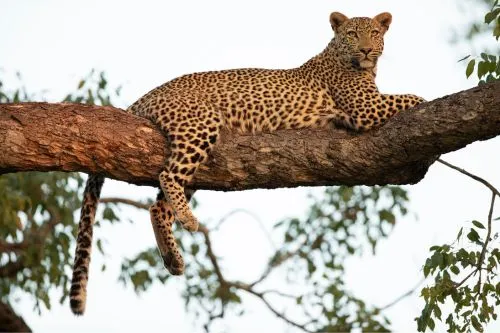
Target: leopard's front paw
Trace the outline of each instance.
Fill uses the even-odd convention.
[[[193,232],[197,231],[199,226],[199,223],[196,217],[191,213],[188,213],[184,215],[179,214],[177,215],[177,219],[181,224],[184,229]]]

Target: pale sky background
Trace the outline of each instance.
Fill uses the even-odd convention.
[[[466,80],[463,64],[456,61],[473,51],[469,48],[449,45],[453,27],[460,30],[468,18],[456,8],[457,1],[448,0],[396,1],[294,1],[290,0],[212,1],[42,1],[0,0],[0,74],[8,88],[16,71],[20,71],[29,91],[49,90],[45,95],[52,101],[60,101],[91,68],[105,70],[112,85],[123,84],[123,108],[154,87],[182,74],[198,71],[243,67],[288,68],[298,66],[322,50],[333,36],[328,20],[331,11],[340,11],[349,16],[372,16],[387,10],[393,14],[393,22],[386,36],[385,52],[379,63],[377,82],[383,93],[413,93],[430,100],[474,86],[478,80]],[[481,185],[439,164],[435,164],[419,184],[409,187],[411,214],[398,222],[389,239],[380,243],[375,257],[368,253],[347,263],[346,284],[358,296],[375,305],[384,305],[414,286],[419,280],[429,246],[452,241],[459,229],[475,219],[485,222],[491,193]],[[199,332],[203,329],[185,309],[179,294],[183,283],[156,284],[140,298],[116,281],[123,256],[130,256],[154,244],[148,213],[124,208],[121,216],[129,215],[136,223],[123,223],[97,230],[108,239],[107,271],[103,274],[98,271],[103,258],[95,252],[92,264],[86,315],[78,318],[72,315],[67,304],[55,304],[60,294],[54,292],[54,307],[40,316],[34,312],[29,297],[22,297],[15,307],[35,332],[83,332],[144,331]],[[235,193],[198,192],[197,197],[202,207],[195,213],[204,222],[215,221],[235,208],[244,208],[253,211],[268,230],[279,218],[303,214],[309,204],[305,199],[308,189],[258,190]],[[272,250],[258,224],[249,216],[237,214],[213,238],[216,254],[223,257],[224,272],[230,277],[245,279],[259,274]],[[446,154],[443,158],[485,178],[500,187],[500,138],[485,142],[475,143],[457,152]],[[233,315],[213,326],[215,332],[226,330],[232,332],[298,332],[280,321],[252,296],[243,297],[246,314],[240,318]],[[414,318],[420,314],[422,302],[417,295],[412,295],[386,312],[397,332],[416,332]],[[156,189],[141,188],[109,180],[104,187],[103,196],[118,195],[135,199],[154,196]],[[488,327],[487,332],[500,332],[500,322]],[[470,17],[483,17],[483,11],[468,10]],[[500,216],[498,205],[494,216]]]

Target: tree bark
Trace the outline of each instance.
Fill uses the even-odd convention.
[[[227,190],[327,185],[413,184],[421,180],[438,155],[462,148],[475,141],[488,139],[500,135],[500,81],[450,95],[421,105],[397,115],[381,128],[364,133],[357,133],[337,128],[289,130],[249,135],[224,132],[209,161],[201,166],[190,186],[196,189]],[[17,104],[0,104],[0,173],[27,171],[75,171],[100,173],[108,177],[140,185],[158,185],[157,177],[169,152],[167,142],[160,131],[149,121],[126,113],[117,108],[64,103],[21,103]]]
[[[17,315],[9,304],[0,301],[0,332],[31,332],[30,328],[25,322],[23,318]]]

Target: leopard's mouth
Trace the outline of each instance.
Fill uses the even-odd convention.
[[[361,59],[357,57],[353,57],[351,60],[351,65],[352,63],[353,67],[360,69],[371,69],[375,67],[376,65],[377,59],[370,59],[370,58],[366,56],[362,58]]]

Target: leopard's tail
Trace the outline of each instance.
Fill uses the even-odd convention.
[[[96,174],[89,174],[84,192],[78,231],[75,257],[71,287],[70,292],[70,304],[72,312],[77,315],[81,315],[85,312],[86,298],[86,290],[88,279],[89,266],[91,254],[93,227],[97,207],[99,200],[101,189],[104,182],[104,177]]]

